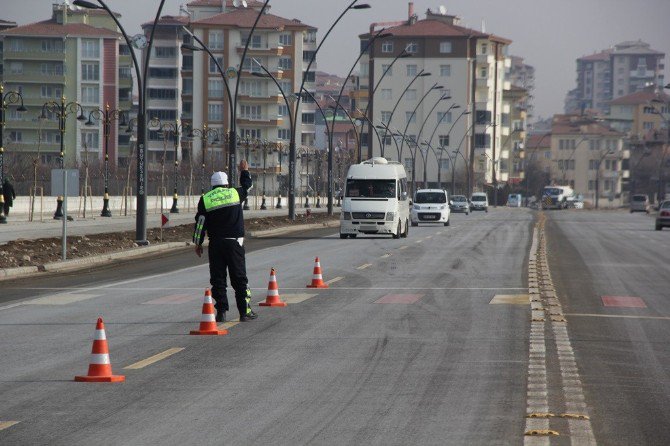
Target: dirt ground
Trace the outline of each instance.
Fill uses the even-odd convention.
[[[27,240],[19,239],[0,246],[0,268],[10,268],[24,266],[38,266],[60,260],[62,252],[61,237]],[[67,258],[72,259],[120,251],[137,247],[134,241],[135,230],[121,232],[97,234],[85,236],[68,236]],[[337,220],[338,216],[329,217],[326,213],[320,213],[307,216],[303,214],[297,215],[295,223],[284,216],[245,219],[245,230],[249,232],[272,229],[295,225],[323,223],[333,220]],[[185,242],[191,240],[193,232],[193,224],[189,224],[162,229],[162,242]],[[147,230],[147,240],[152,244],[161,244],[161,231],[157,228]]]

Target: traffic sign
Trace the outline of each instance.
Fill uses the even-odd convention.
[[[161,215],[161,227],[168,227],[169,225],[169,214],[163,213]]]

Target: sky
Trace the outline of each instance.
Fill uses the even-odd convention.
[[[484,25],[485,31],[513,40],[508,54],[520,56],[536,69],[536,85],[534,99],[536,117],[548,117],[556,113],[562,113],[565,94],[576,86],[576,59],[602,50],[624,41],[640,39],[650,44],[652,48],[665,53],[665,84],[670,81],[670,0],[414,0],[414,8],[420,19],[425,18],[426,9],[437,10],[440,5],[445,5],[448,14],[460,16],[462,25],[478,30]],[[358,35],[367,31],[370,23],[403,20],[407,18],[408,0],[358,0],[371,5],[370,9],[349,11],[324,43],[317,58],[318,70],[345,76],[358,55],[359,48]],[[349,0],[270,0],[271,13],[288,18],[296,18],[319,29],[318,39],[322,37],[335,19],[350,2]],[[62,0],[0,0],[0,19],[15,21],[20,25],[50,18],[52,4]],[[121,23],[129,34],[140,33],[140,23],[153,20],[159,0],[107,0],[107,4],[122,15]],[[180,4],[186,4],[190,0],[166,0],[164,14],[178,15]]]

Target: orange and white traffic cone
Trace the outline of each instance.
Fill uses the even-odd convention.
[[[202,309],[201,322],[198,330],[189,331],[191,335],[224,335],[228,334],[228,330],[225,329],[221,330],[217,326],[215,318],[215,311],[210,289],[206,289]]]
[[[321,268],[318,256],[315,260],[315,263],[313,271],[313,276],[311,284],[306,286],[308,288],[328,288],[329,286],[323,280]]]
[[[75,376],[75,381],[82,382],[121,382],[125,381],[125,376],[121,375],[113,375],[110,360],[103,319],[100,317],[97,321],[95,334],[92,349],[91,361],[89,365],[88,374],[84,376]]]
[[[280,300],[280,297],[278,289],[278,285],[276,279],[276,275],[275,270],[276,269],[272,268],[268,285],[268,291],[266,301],[259,304],[261,306],[279,307],[283,307],[287,306],[287,303]]]

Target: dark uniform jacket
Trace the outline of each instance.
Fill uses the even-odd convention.
[[[243,212],[241,203],[246,199],[248,190],[252,185],[251,177],[248,171],[242,171],[240,177],[240,187],[232,188],[221,186],[217,186],[202,196],[199,201],[197,213],[195,217],[196,223],[193,238],[194,243],[201,245],[204,240],[205,231],[211,239],[239,238],[244,236]]]
[[[16,197],[15,191],[13,187],[9,181],[5,180],[3,184],[3,194],[4,202],[11,206],[13,205],[13,201]]]

